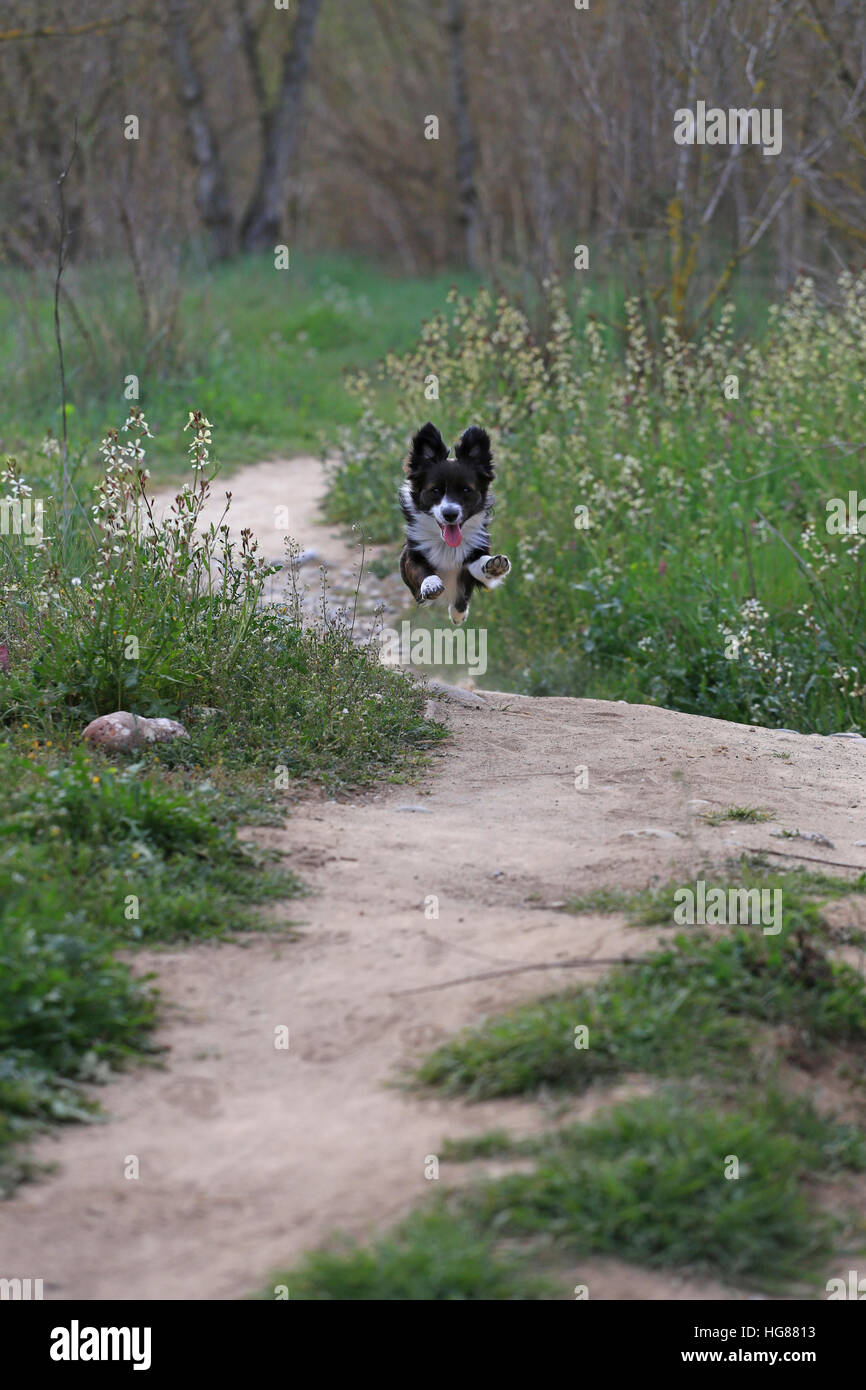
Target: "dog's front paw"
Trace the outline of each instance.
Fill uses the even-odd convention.
[[[430,575],[425,578],[420,586],[419,595],[419,601],[423,602],[434,598],[443,592],[445,586],[442,580],[436,575]]]
[[[483,566],[485,576],[489,578],[502,578],[509,574],[511,569],[511,565],[509,559],[504,555],[497,555],[488,557]]]

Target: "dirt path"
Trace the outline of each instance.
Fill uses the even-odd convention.
[[[304,558],[301,574],[308,612],[321,612],[321,565],[328,569],[328,607],[342,604],[355,594],[361,553],[360,547],[335,526],[325,523],[319,510],[326,491],[326,474],[320,459],[307,455],[242,467],[225,480],[218,478],[213,485],[209,502],[202,514],[202,525],[219,524],[226,504],[226,490],[233,495],[226,520],[235,541],[244,528],[250,528],[259,540],[259,554],[271,563],[285,563],[285,537],[289,535],[301,545]],[[382,579],[373,574],[370,565],[389,550],[381,546],[367,546],[357,611],[361,617],[370,617],[380,605],[385,614],[396,613],[405,603],[406,591],[398,574],[395,553],[393,572]],[[165,487],[154,494],[154,512],[159,517],[171,506],[176,491]],[[276,600],[285,593],[286,574],[272,576],[264,595]]]
[[[542,1104],[499,1102],[475,1106],[415,1097],[388,1084],[402,1067],[458,1028],[518,1001],[601,973],[601,967],[520,973],[431,988],[460,977],[531,963],[641,952],[654,945],[658,931],[628,928],[616,919],[565,915],[555,906],[569,895],[603,885],[627,888],[677,876],[687,885],[700,867],[743,847],[786,851],[866,867],[866,741],[802,737],[625,704],[489,694],[471,706],[443,699],[437,708],[454,732],[420,785],[383,789],[348,804],[308,800],[281,829],[257,832],[262,840],[283,850],[311,888],[311,896],[287,905],[285,916],[303,924],[300,940],[258,936],[235,945],[204,944],[140,958],[140,967],[157,970],[166,1005],[158,1040],[169,1049],[164,1069],[138,1068],[99,1093],[108,1123],[68,1130],[37,1144],[35,1158],[59,1163],[55,1177],[23,1188],[0,1212],[3,1266],[45,1280],[46,1298],[242,1298],[337,1227],[359,1236],[379,1229],[425,1197],[424,1156],[439,1152],[442,1140],[505,1124],[520,1133],[543,1127],[547,1117]],[[723,1290],[596,1259],[579,1265],[595,1299],[731,1297]],[[765,824],[711,827],[699,813],[737,803],[764,805],[776,819]],[[780,827],[823,831],[833,849],[771,836]],[[274,464],[250,472],[260,498],[283,486]],[[325,551],[327,529],[309,527],[298,538]],[[289,1050],[274,1048],[275,1028],[290,1029]],[[139,1158],[139,1180],[123,1177],[128,1155]],[[588,768],[587,789],[575,789],[575,767]],[[590,1095],[575,1110],[585,1116],[603,1097]],[[240,497],[243,473],[231,485]]]

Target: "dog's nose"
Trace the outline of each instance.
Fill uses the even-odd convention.
[[[460,514],[460,508],[454,504],[442,505],[441,513],[444,520],[448,523],[452,523],[456,521]]]

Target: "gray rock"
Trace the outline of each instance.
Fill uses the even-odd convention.
[[[802,831],[798,829],[793,831],[787,830],[774,830],[769,833],[774,837],[789,838],[795,838],[808,841],[824,847],[835,848],[833,842],[821,832],[813,831]]]
[[[95,719],[84,729],[82,737],[91,744],[111,750],[134,749],[154,743],[179,738],[189,738],[187,731],[179,721],[163,718],[144,718],[122,710]]]
[[[626,831],[622,832],[623,836],[630,837],[647,836],[659,838],[677,838],[675,833],[668,830],[652,827]]]
[[[431,693],[438,694],[454,703],[469,707],[480,707],[485,704],[484,697],[475,692],[451,685],[436,679],[430,679],[428,687]]]

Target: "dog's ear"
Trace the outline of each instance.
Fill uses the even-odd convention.
[[[413,437],[408,463],[406,470],[410,477],[424,469],[431,463],[443,460],[447,457],[448,450],[439,431],[431,422],[427,422]]]
[[[493,477],[495,472],[493,463],[489,436],[485,430],[477,426],[470,426],[464,432],[455,449],[456,457],[475,466],[481,476],[490,481]]]

